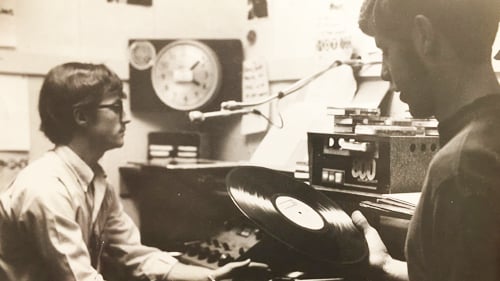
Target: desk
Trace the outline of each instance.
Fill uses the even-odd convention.
[[[216,167],[200,169],[180,169],[164,166],[158,166],[137,165],[119,168],[122,179],[128,188],[130,197],[138,203],[141,223],[140,228],[143,243],[151,246],[170,251],[185,251],[184,242],[202,240],[212,236],[220,230],[225,221],[232,218],[246,220],[232,202],[227,193],[225,183],[225,176],[234,167]],[[390,252],[395,258],[403,259],[403,248],[406,232],[404,221],[398,221],[367,213],[366,215],[371,223],[378,229]],[[325,194],[340,205],[349,214],[358,207],[359,201],[374,200],[379,197],[371,193],[356,193],[313,186]],[[252,249],[254,253],[265,250],[265,256],[283,254],[283,250],[271,249],[260,242],[259,246]]]
[[[207,166],[202,169],[194,168],[177,168],[164,166],[134,165],[119,168],[120,175],[130,197],[137,203],[139,209],[140,229],[143,244],[170,251],[184,251],[184,242],[203,239],[220,229],[223,222],[232,216],[241,216],[225,191],[225,175],[231,170],[232,166]]]

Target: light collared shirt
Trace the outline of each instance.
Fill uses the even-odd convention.
[[[0,195],[0,280],[6,281],[57,280],[104,280],[98,270],[102,254],[113,259],[128,267],[134,276],[154,280],[165,280],[168,273],[177,260],[167,253],[154,248],[141,245],[139,231],[128,215],[124,212],[120,200],[112,187],[107,182],[101,166],[91,168],[75,153],[68,146],[58,146],[26,167],[18,176],[11,186]]]

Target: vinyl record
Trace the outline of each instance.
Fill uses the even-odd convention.
[[[353,264],[363,261],[368,254],[368,250],[365,238],[352,222],[351,218],[333,201],[309,185],[277,171],[265,168],[244,166],[233,169],[226,177],[226,184],[231,198],[238,208],[261,229],[281,242],[313,259],[337,265],[342,264]]]

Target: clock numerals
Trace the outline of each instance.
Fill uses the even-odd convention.
[[[156,62],[152,70],[152,81],[155,92],[162,102],[175,109],[182,110],[192,110],[197,109],[206,105],[216,96],[221,84],[221,78],[222,72],[220,64],[216,55],[208,46],[198,41],[192,40],[178,40],[165,46],[158,54]]]

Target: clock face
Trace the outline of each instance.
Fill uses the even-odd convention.
[[[151,72],[152,83],[155,93],[162,102],[175,109],[185,111],[197,109],[209,104],[217,94],[221,84],[222,72],[219,61],[215,52],[206,45],[201,42],[192,40],[178,40],[167,45],[159,52],[157,56]]]
[[[131,65],[135,68],[139,70],[144,70],[151,67],[154,62],[156,54],[155,48],[151,42],[147,41],[135,41],[130,45],[129,50],[129,60]]]

